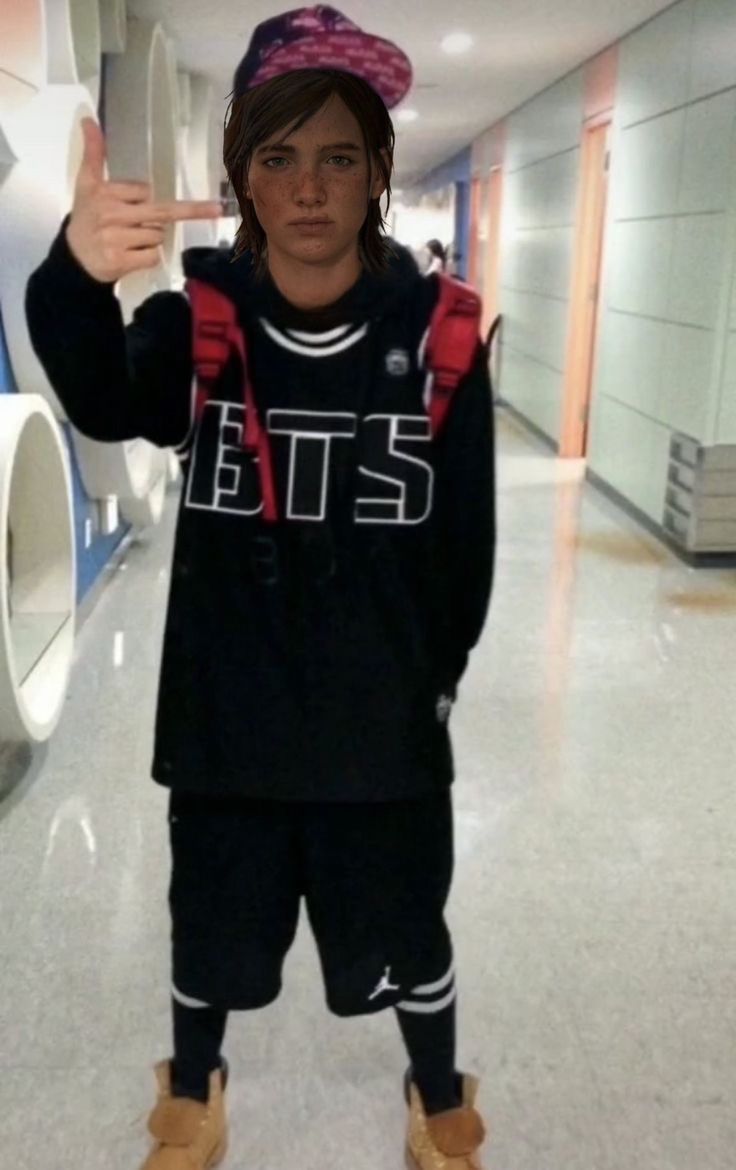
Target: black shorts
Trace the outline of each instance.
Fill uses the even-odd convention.
[[[453,985],[452,946],[444,916],[454,865],[452,800],[450,789],[435,797],[376,804],[292,803],[207,797],[171,791],[169,809],[172,873],[169,896],[172,919],[173,996],[189,1006],[213,1005],[230,1010],[258,1009],[276,999],[281,989],[283,963],[296,934],[302,894],[320,957],[328,1007],[339,1016],[364,1015],[399,1005],[415,1011],[439,1010]]]

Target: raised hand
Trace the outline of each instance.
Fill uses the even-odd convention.
[[[153,201],[151,184],[137,181],[112,181],[105,178],[106,143],[102,130],[93,118],[85,117],[81,124],[84,137],[84,150],[77,176],[71,217],[66,229],[66,239],[72,253],[89,275],[102,282],[115,282],[131,272],[156,267],[161,261],[160,248],[167,224],[180,220],[213,219],[223,215],[219,201],[193,201],[185,200]]]

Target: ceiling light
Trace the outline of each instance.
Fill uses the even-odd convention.
[[[456,55],[464,53],[470,49],[474,43],[474,38],[469,34],[461,32],[457,32],[449,35],[444,38],[441,43],[441,48],[447,53],[451,55]]]
[[[418,111],[410,108],[406,108],[398,112],[397,117],[397,121],[404,122],[411,122],[416,121],[419,117]]]

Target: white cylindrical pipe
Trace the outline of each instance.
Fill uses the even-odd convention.
[[[3,258],[0,268],[0,302],[11,363],[16,383],[21,391],[43,395],[57,416],[63,422],[65,414],[32,347],[25,318],[25,291],[29,276],[46,257],[51,243],[72,203],[74,185],[83,150],[82,118],[96,116],[85,88],[73,85],[55,85],[44,88],[3,118],[4,131],[17,162],[10,169],[0,184],[0,248]]]
[[[177,73],[177,80],[179,89],[179,93],[181,124],[185,126],[188,125],[191,119],[191,80],[188,72],[179,70]]]
[[[100,16],[101,46],[102,52],[111,53],[121,53],[125,51],[127,39],[127,23],[126,0],[100,0]]]
[[[126,52],[110,58],[106,82],[106,137],[109,172],[111,180],[138,181],[150,184],[154,200],[176,199],[177,155],[177,115],[167,40],[161,24],[142,20],[129,23]],[[118,293],[126,323],[130,322],[135,308],[154,291],[170,289],[170,272],[178,242],[175,225],[171,224],[165,230],[162,245],[162,263],[156,268],[130,274],[119,282]]]
[[[128,523],[140,529],[145,529],[160,522],[164,507],[167,483],[167,471],[164,469],[146,496],[138,499],[121,499],[119,503],[121,514]]]
[[[76,568],[71,483],[68,456],[61,432],[47,403],[40,396],[9,394],[0,397],[0,741],[40,743],[49,739],[58,723],[66,696],[73,655],[75,619]]]
[[[99,5],[99,0],[48,0],[45,6],[48,70],[47,79],[50,84],[67,85],[80,85],[86,88],[96,110],[100,95],[101,35]]]
[[[15,382],[22,392],[44,395],[61,421],[66,416],[31,345],[26,326],[24,296],[29,275],[40,265],[70,206],[83,146],[81,118],[97,116],[88,89],[79,83],[97,49],[99,13],[90,11],[90,0],[63,0],[47,7],[49,37],[48,77],[57,82],[33,91],[32,85],[24,86],[26,99],[1,110],[0,152],[7,165],[0,169],[0,300]],[[125,52],[111,60],[112,81],[106,95],[108,160],[105,177],[142,178],[152,182],[156,198],[176,195],[177,150],[176,131],[178,92],[174,62],[161,26],[134,21],[126,31]],[[97,499],[117,495],[139,500],[147,497],[160,472],[160,452],[142,439],[124,444],[98,444],[72,431],[81,473],[88,494]],[[155,273],[149,271],[115,285],[125,321],[129,322],[137,305],[157,288],[170,288],[170,273],[164,264]],[[29,57],[28,36],[17,36],[19,65]],[[115,7],[113,26],[120,30],[122,0],[110,0]],[[180,250],[181,238],[172,230],[171,245]],[[112,173],[113,158],[120,169]]]
[[[190,115],[183,138],[182,177],[183,197],[187,199],[219,199],[224,116],[224,103],[215,104],[212,85],[201,75],[189,74]],[[196,246],[215,246],[217,242],[218,220],[191,220],[183,223],[183,245],[185,249]]]
[[[87,494],[93,498],[100,499],[113,495],[129,499],[144,499],[157,479],[165,462],[166,453],[145,440],[135,439],[119,443],[101,443],[88,438],[72,427],[73,440],[79,463],[80,472]]]

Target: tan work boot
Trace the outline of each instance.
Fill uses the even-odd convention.
[[[405,1080],[405,1097],[409,1106],[409,1119],[406,1149],[406,1162],[409,1170],[483,1170],[478,1153],[486,1137],[486,1130],[482,1119],[474,1107],[479,1085],[477,1078],[462,1074],[462,1106],[428,1117],[426,1116],[419,1091],[408,1075]]]
[[[207,1104],[190,1098],[172,1096],[170,1061],[162,1061],[154,1067],[158,1085],[158,1101],[148,1120],[148,1129],[157,1142],[140,1170],[208,1170],[219,1165],[226,1155],[228,1142],[225,1094],[228,1073],[227,1064],[211,1073],[209,1084],[209,1099]]]

